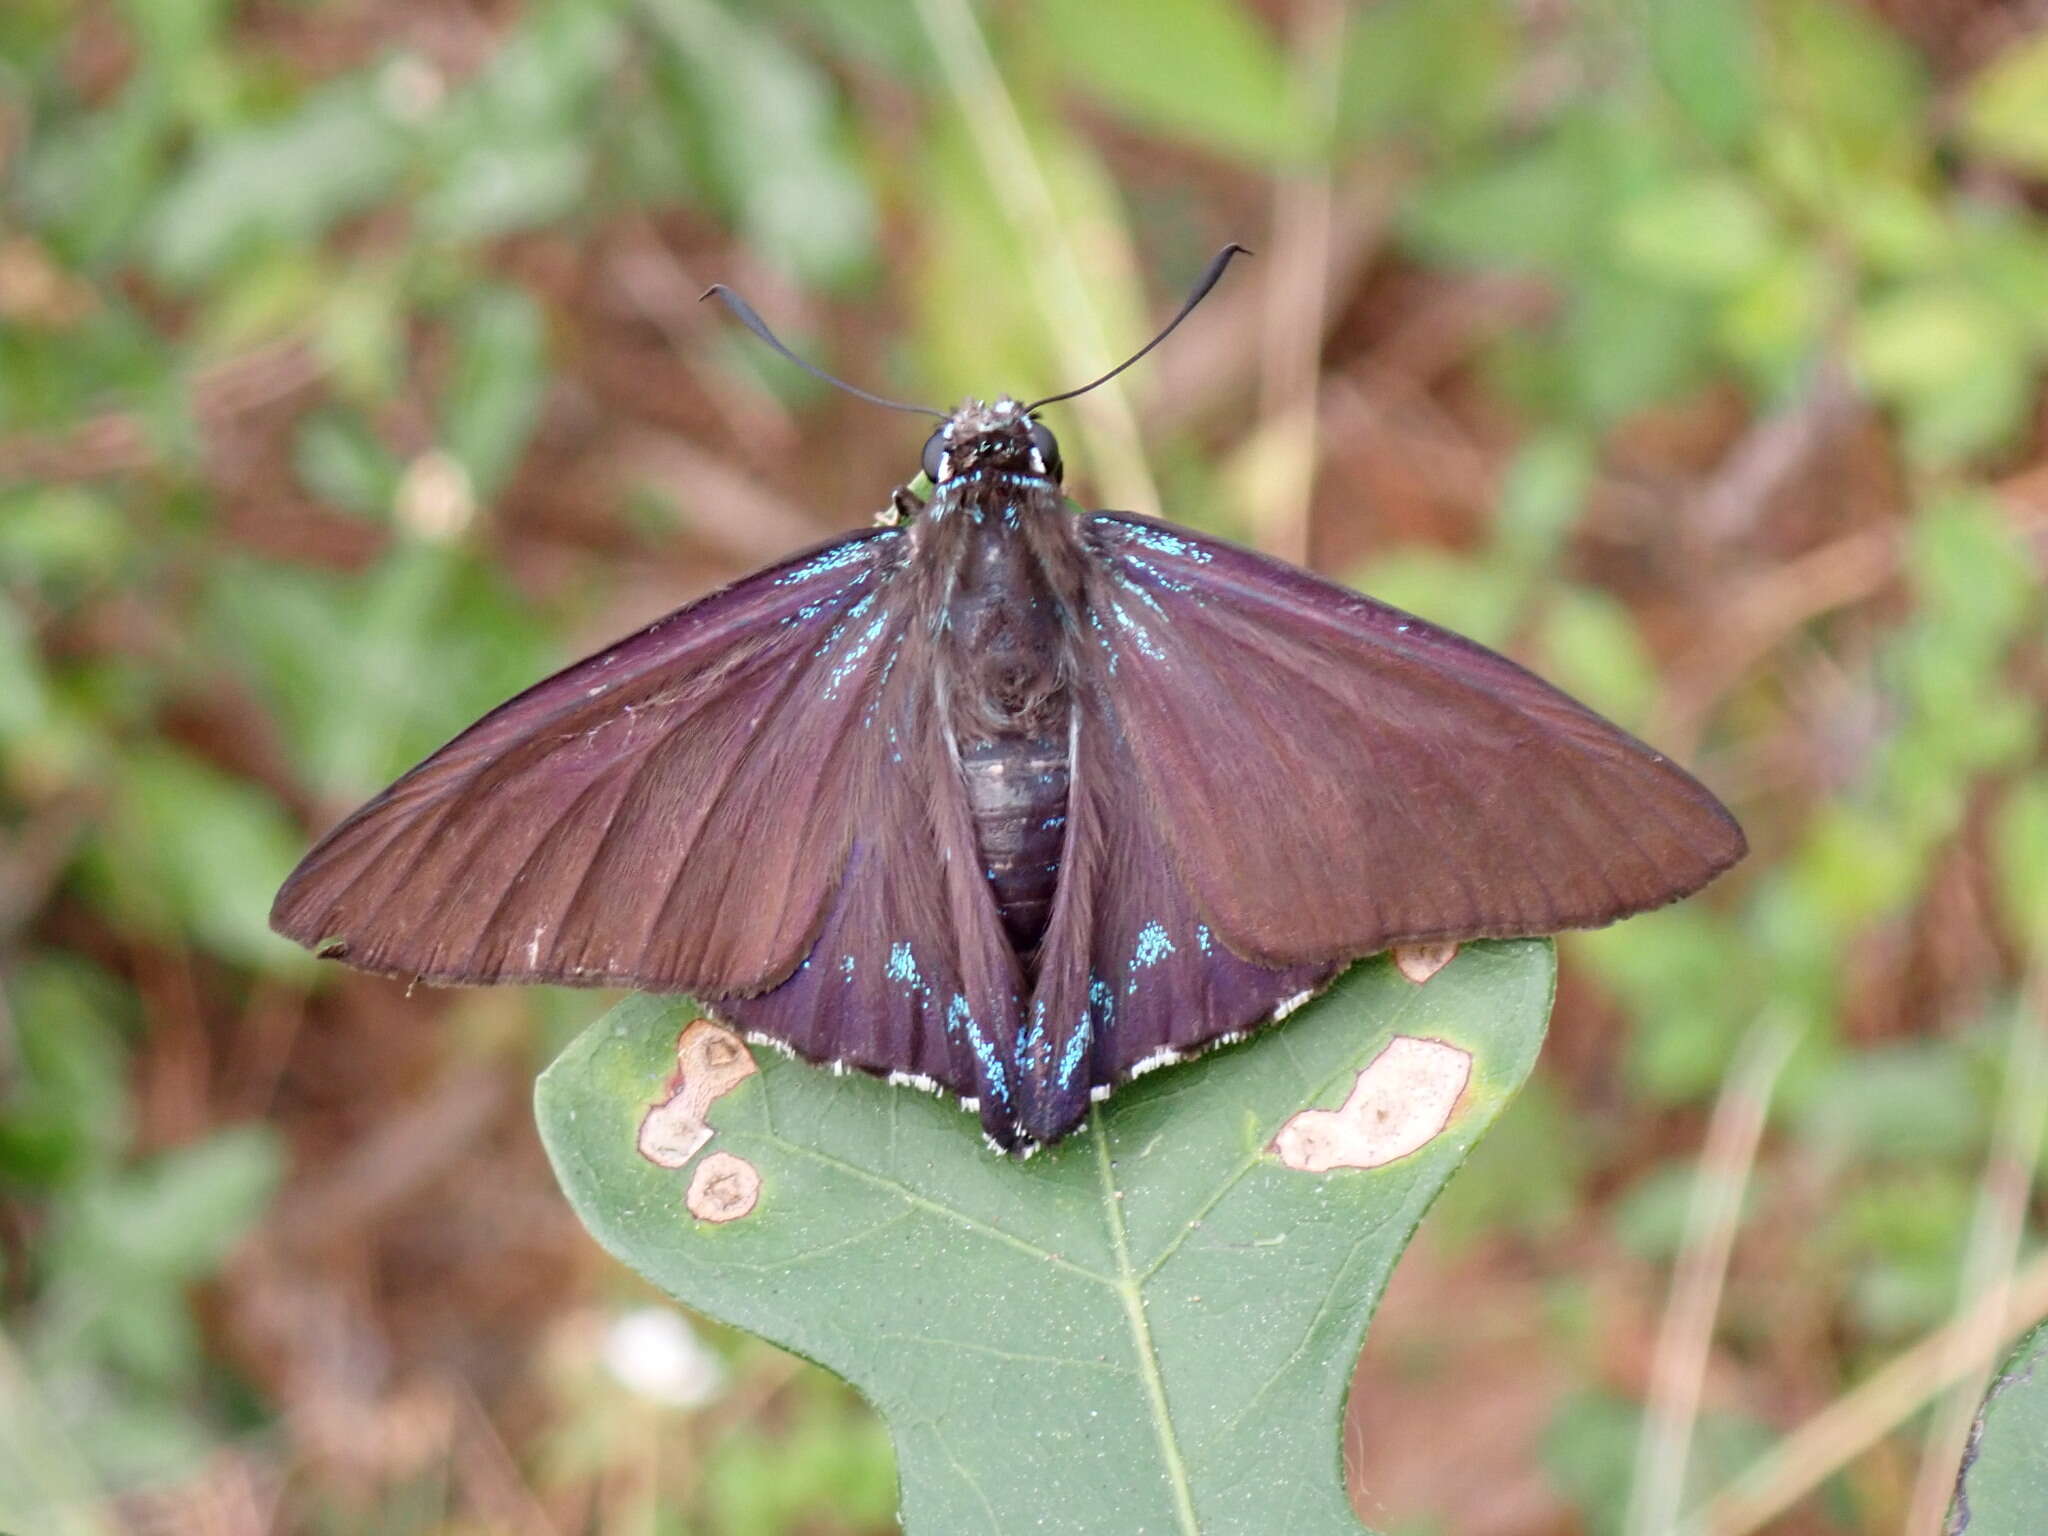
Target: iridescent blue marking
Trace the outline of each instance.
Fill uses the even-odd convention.
[[[949,489],[953,487],[981,483],[985,480],[1016,485],[1045,486],[1050,484],[1050,477],[1029,472],[1004,469],[977,469],[956,475],[944,482],[943,489]]]
[[[1126,523],[1113,519],[1100,519],[1127,541],[1160,554],[1187,559],[1199,564],[1209,564],[1213,558],[1210,552],[1166,531]]]
[[[1089,625],[1097,634],[1098,642],[1107,655],[1110,675],[1115,676],[1118,664],[1118,655],[1099,614],[1091,609],[1088,614]]]
[[[1159,650],[1145,627],[1133,618],[1120,602],[1112,600],[1111,606],[1118,623],[1133,635],[1141,652],[1155,660],[1165,660],[1164,653]]]
[[[914,958],[911,945],[903,940],[892,945],[885,971],[887,977],[913,990],[922,990],[924,985]]]
[[[1212,950],[1212,937],[1207,925],[1197,924],[1195,932],[1198,946],[1202,953],[1209,954]]]
[[[1058,1080],[1060,1087],[1064,1089],[1071,1086],[1072,1080],[1085,1055],[1092,1036],[1092,1031],[1088,1014],[1084,1011],[1077,1022],[1076,1028],[1067,1043],[1058,1068]]]
[[[1138,936],[1131,964],[1133,968],[1150,968],[1177,951],[1164,926],[1155,920],[1146,924]]]
[[[834,649],[851,624],[863,616],[876,600],[878,594],[870,593],[848,609],[813,653],[813,657],[822,657]]]
[[[1130,568],[1144,573],[1164,589],[1183,594],[1194,591],[1192,583],[1172,577],[1151,562],[1127,553],[1123,560]]]
[[[873,696],[863,716],[863,727],[872,726],[890,676],[901,652],[902,640],[900,634],[892,644],[877,676]],[[900,752],[896,758],[900,762]]]
[[[901,537],[901,532],[892,530],[876,534],[867,539],[838,546],[775,578],[775,584],[782,586],[795,585],[858,562],[871,560],[876,552],[869,546],[880,546]]]
[[[1064,826],[1067,819],[1064,814],[1047,818],[1042,821],[1040,830],[1056,830]],[[1042,778],[1051,776],[1045,774]]]
[[[1115,578],[1119,584],[1149,606],[1162,618],[1167,617],[1165,610],[1147,589],[1120,573],[1116,573]]]
[[[856,957],[850,953],[842,955],[841,966],[842,974],[845,981],[849,983],[853,980],[856,967]]]
[[[1114,1027],[1116,998],[1113,989],[1098,975],[1091,972],[1089,998],[1093,1017],[1106,1031]]]
[[[984,1038],[964,996],[956,993],[948,1007],[946,1027],[950,1034],[963,1028],[982,1069],[982,1078],[1000,1101],[1007,1106],[1010,1098],[1004,1066],[990,1043]]]
[[[1043,1002],[1034,1003],[1031,1028],[1019,1037],[1013,1054],[1021,1073],[1029,1074],[1042,1058],[1045,1039]]]
[[[886,609],[871,622],[866,631],[842,657],[829,675],[822,696],[828,700],[835,699],[841,686],[853,673],[885,628],[889,615]],[[863,599],[863,605],[868,603],[871,599]],[[853,612],[858,613],[858,606]]]

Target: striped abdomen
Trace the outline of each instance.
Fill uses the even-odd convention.
[[[1005,932],[1014,951],[1028,962],[1044,934],[1058,877],[1068,799],[1068,745],[1063,731],[1056,738],[1007,736],[960,746],[961,762],[984,875],[990,881]]]

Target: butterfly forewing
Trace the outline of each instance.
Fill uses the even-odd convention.
[[[310,853],[279,894],[271,919],[279,931],[365,968],[441,982],[533,980],[732,992],[772,986],[802,960],[851,843],[854,817],[843,786],[880,775],[884,741],[861,726],[880,674],[906,626],[891,593],[902,534],[880,530],[815,550],[716,593],[537,685],[484,718],[337,827]]]
[[[1544,933],[1606,923],[1690,894],[1745,851],[1740,828],[1708,791],[1666,759],[1507,659],[1420,620],[1277,561],[1141,519],[1100,513],[1086,522],[1091,677],[1111,703],[1177,866],[1216,933],[1237,954],[1270,964],[1312,963],[1372,953],[1403,941]]]

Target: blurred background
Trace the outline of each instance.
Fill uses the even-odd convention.
[[[1715,1500],[1713,1530],[1830,1533],[1933,1529],[2000,1321],[2048,1312],[2037,1248],[2048,1081],[2048,826],[2041,567],[2048,543],[2048,14],[2036,0],[1376,0],[1041,0],[9,0],[0,19],[0,1525],[44,1532],[871,1533],[894,1528],[891,1450],[859,1400],[821,1372],[670,1309],[587,1240],[556,1193],[530,1125],[532,1076],[608,999],[542,990],[432,993],[319,967],[265,930],[267,902],[312,835],[493,703],[557,665],[768,559],[866,521],[916,468],[923,429],[814,386],[695,297],[727,280],[811,357],[871,387],[924,400],[1069,387],[1137,344],[1226,238],[1258,250],[1156,359],[1058,418],[1074,492],[1260,544],[1509,650],[1698,770],[1746,822],[1754,856],[1699,900],[1563,945],[1564,985],[1538,1076],[1423,1227],[1371,1336],[1345,1439],[1360,1514],[1402,1536],[1646,1532]]]

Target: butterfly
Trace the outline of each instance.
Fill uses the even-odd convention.
[[[684,992],[734,1027],[804,1058],[957,1095],[997,1147],[1021,1152],[1066,1136],[1117,1084],[1282,1017],[1357,958],[1403,944],[1545,933],[1604,924],[1691,894],[1743,856],[1744,836],[1730,813],[1691,775],[1528,671],[1478,644],[1285,563],[1142,516],[1069,507],[1058,444],[1035,412],[1104,381],[1023,405],[1007,396],[943,412],[873,397],[795,357],[735,294],[712,290],[781,355],[864,398],[940,418],[921,457],[929,498],[902,489],[877,525],[745,577],[540,682],[471,726],[329,832],[289,877],[271,913],[277,931],[354,967],[434,983],[532,982]],[[1106,379],[1157,346],[1209,291],[1239,246],[1221,251],[1172,322]]]

